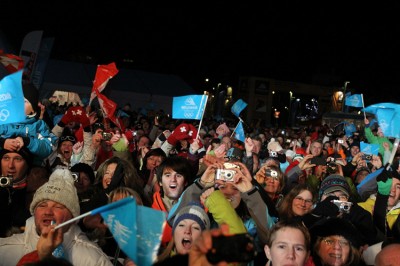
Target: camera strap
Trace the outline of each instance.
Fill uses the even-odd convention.
[[[27,178],[26,177],[21,180],[17,182],[13,182],[13,189],[21,189],[27,187],[27,183],[26,180]]]

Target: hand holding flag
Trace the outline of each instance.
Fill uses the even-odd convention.
[[[108,227],[112,233],[115,240],[128,257],[134,261],[138,265],[151,266],[155,262],[160,244],[166,217],[164,212],[156,210],[143,206],[137,206],[134,198],[131,196],[106,205],[76,217],[61,224],[54,227],[57,229],[89,215],[100,214],[103,218]]]

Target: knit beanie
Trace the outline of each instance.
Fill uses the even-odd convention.
[[[3,148],[0,152],[0,159],[3,158],[4,155],[8,153],[17,153],[21,155],[25,160],[29,166],[31,166],[33,162],[33,155],[29,150],[28,148],[24,147],[23,147],[18,151],[11,151],[4,149]]]
[[[271,139],[267,146],[268,150],[277,152],[282,150],[282,148],[279,142],[274,139],[276,138],[271,138]]]
[[[23,84],[23,92],[25,99],[26,99],[31,103],[32,107],[36,114],[40,114],[39,105],[38,107],[39,99],[39,93],[37,89],[31,84]]]
[[[48,181],[35,192],[33,199],[30,206],[30,211],[33,216],[34,211],[39,203],[46,200],[51,200],[61,204],[65,206],[72,213],[73,217],[80,215],[80,210],[79,201],[76,189],[74,185],[74,181],[70,171],[65,168],[58,168],[51,174]]]
[[[210,221],[208,216],[199,202],[189,202],[187,206],[183,207],[178,213],[174,219],[172,228],[174,233],[174,231],[179,222],[185,219],[190,219],[196,222],[200,225],[202,231],[210,228]]]
[[[350,195],[350,188],[346,180],[343,176],[337,174],[333,174],[325,178],[321,183],[319,193],[319,199],[321,198],[323,194],[326,194],[337,191],[340,191],[347,195],[348,198]]]
[[[92,183],[93,185],[95,178],[95,177],[93,169],[88,164],[84,163],[78,163],[71,167],[71,172],[83,172],[89,177],[91,185]]]
[[[349,221],[343,218],[338,218],[324,218],[316,223],[310,228],[310,232],[312,240],[312,244],[313,246],[318,237],[325,237],[338,235],[343,237],[351,243],[354,247],[358,248],[361,246],[362,238],[357,228]]]

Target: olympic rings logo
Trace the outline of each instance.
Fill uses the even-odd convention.
[[[7,120],[10,114],[8,110],[6,109],[2,109],[0,112],[0,121],[4,121],[3,122]]]

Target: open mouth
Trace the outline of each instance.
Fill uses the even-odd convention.
[[[184,238],[182,241],[182,245],[185,249],[189,250],[190,249],[192,245],[192,241],[190,239]]]
[[[52,219],[48,218],[47,220],[47,218],[42,220],[43,225],[48,226],[50,226],[52,222],[54,219]]]

